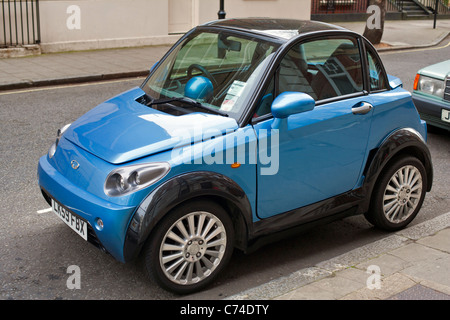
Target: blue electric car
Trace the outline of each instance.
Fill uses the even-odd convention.
[[[376,51],[370,43],[359,34],[329,24],[307,21],[256,18],[220,20],[198,26],[183,36],[153,68],[143,84],[106,101],[58,131],[56,141],[39,161],[38,178],[43,195],[58,216],[79,235],[124,263],[143,253],[147,273],[166,289],[179,293],[198,291],[211,283],[229,261],[234,247],[247,252],[282,235],[293,234],[312,225],[362,213],[373,225],[388,230],[398,230],[414,220],[432,183],[432,163],[426,143],[426,125],[419,117],[409,92],[405,91],[399,79],[387,75]]]

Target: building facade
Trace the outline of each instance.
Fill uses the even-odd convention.
[[[217,19],[220,4],[220,0],[39,0],[33,9],[29,5],[37,0],[18,0],[16,1],[5,1],[4,7],[0,9],[6,12],[8,21],[4,20],[0,27],[0,41],[6,47],[9,43],[14,46],[20,42],[22,29],[26,31],[26,26],[21,27],[20,21],[26,11],[39,11],[39,20],[31,22],[39,30],[38,39],[42,52],[54,52],[74,50],[84,50],[119,47],[154,45],[174,43],[182,34],[196,25]],[[310,19],[311,0],[225,0],[226,18],[253,17],[274,17],[304,19]],[[19,20],[19,30],[14,29]]]

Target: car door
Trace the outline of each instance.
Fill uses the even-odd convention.
[[[333,36],[319,38],[295,45],[288,51],[279,64],[277,72],[271,82],[255,114],[254,127],[258,139],[257,214],[259,218],[266,218],[315,203],[351,190],[360,183],[371,121],[372,109],[368,96],[364,89],[360,49],[357,39],[350,37],[339,37]],[[282,125],[275,126],[278,119],[271,117],[268,107],[275,96],[285,91],[297,91],[307,93],[315,99],[316,104],[313,110],[289,116],[281,121]],[[305,217],[305,219],[314,219],[314,217]]]

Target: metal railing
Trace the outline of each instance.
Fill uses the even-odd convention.
[[[0,17],[2,18],[2,22],[0,25],[0,47],[20,46],[40,43],[40,28],[39,5],[39,0],[1,0],[0,7]]]
[[[437,10],[438,14],[450,14],[450,1],[448,0],[439,0],[438,3],[438,8]],[[417,0],[430,11],[431,11],[433,14],[436,8],[436,0]]]
[[[365,13],[368,6],[369,0],[312,0],[311,5],[311,14],[323,14],[344,13]]]
[[[311,5],[311,14],[322,14],[345,13],[366,13],[367,8],[369,5],[369,0],[312,0]],[[389,0],[385,2],[386,12],[399,12],[403,11],[406,1],[404,0]],[[441,14],[450,14],[450,0],[439,0],[438,13]],[[430,11],[433,13],[436,5],[436,0],[416,0],[419,2]]]

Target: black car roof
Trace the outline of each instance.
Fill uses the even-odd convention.
[[[318,31],[337,30],[346,30],[346,29],[338,26],[322,22],[306,20],[285,19],[263,18],[241,18],[239,19],[228,19],[216,20],[203,25],[206,26],[222,27],[254,32],[259,33],[280,39],[281,40],[286,41],[303,33]]]

